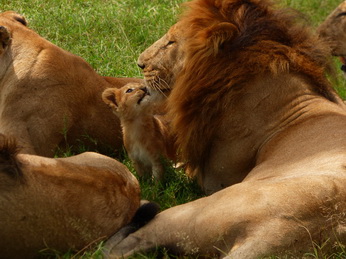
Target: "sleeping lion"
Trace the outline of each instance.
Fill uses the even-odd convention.
[[[36,258],[40,251],[78,251],[106,239],[123,226],[129,223],[140,205],[140,189],[138,181],[123,164],[111,158],[95,153],[89,152],[67,158],[47,158],[39,156],[26,154],[19,154],[19,147],[14,139],[0,134],[0,242],[1,258]]]
[[[127,83],[140,81],[139,79],[102,77],[96,73],[90,65],[81,58],[66,51],[49,42],[27,27],[27,23],[24,17],[12,11],[0,13],[0,132],[15,137],[22,148],[20,152],[48,156],[52,156],[57,148],[66,145],[74,146],[79,139],[92,147],[95,143],[99,150],[106,146],[119,150],[122,146],[122,140],[119,121],[103,102],[100,96],[104,89],[111,87],[120,87]]]
[[[148,86],[168,92],[168,113],[172,120],[173,131],[177,136],[177,143],[182,155],[206,192],[212,195],[191,202],[164,210],[146,225],[133,233],[122,231],[106,244],[105,257],[110,258],[120,258],[162,247],[177,255],[192,255],[196,257],[240,259],[251,259],[284,255],[289,258],[302,258],[305,252],[316,251],[321,247],[332,254],[336,243],[342,248],[346,243],[346,107],[325,76],[329,68],[330,50],[309,27],[300,24],[296,13],[277,7],[269,0],[194,0],[187,3],[185,11],[178,22],[163,37],[142,53],[139,59]]]

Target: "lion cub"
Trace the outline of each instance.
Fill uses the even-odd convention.
[[[120,120],[122,128],[125,148],[130,158],[134,164],[135,169],[140,176],[150,173],[156,180],[162,180],[164,169],[162,162],[163,157],[175,160],[175,154],[174,141],[169,132],[169,126],[163,115],[154,115],[155,105],[146,87],[138,83],[130,83],[120,88],[110,88],[105,90],[102,95],[103,101],[112,108],[114,114],[118,116]]]

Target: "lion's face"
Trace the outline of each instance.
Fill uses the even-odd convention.
[[[318,28],[320,36],[325,39],[329,42],[332,49],[332,55],[340,57],[343,64],[343,71],[346,72],[346,1],[345,1],[339,5],[326,19]]]
[[[146,87],[142,84],[138,83],[129,83],[119,89],[117,88],[110,88],[105,90],[102,95],[103,100],[108,106],[112,108],[113,113],[120,118],[125,118],[134,117],[144,111],[148,107],[150,107],[149,102],[150,104],[150,96],[149,92]]]
[[[166,34],[143,52],[139,57],[138,62],[138,66],[143,69],[143,72],[147,86],[164,94],[170,91],[175,81],[176,74],[181,70],[184,59],[184,54],[182,47],[184,40],[182,36],[180,25],[178,22],[177,24],[173,25]]]

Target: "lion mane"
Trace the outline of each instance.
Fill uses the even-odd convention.
[[[177,136],[177,143],[180,148],[182,158],[188,160],[190,171],[193,177],[195,171],[209,155],[213,136],[217,126],[225,116],[232,116],[232,103],[241,92],[242,86],[264,75],[278,76],[282,73],[296,73],[303,74],[308,81],[316,87],[312,90],[318,94],[324,96],[331,101],[336,102],[334,92],[325,77],[326,72],[330,69],[330,64],[327,47],[302,23],[296,24],[301,15],[291,10],[283,9],[279,10],[274,4],[266,0],[229,0],[225,1],[213,0],[198,0],[185,3],[186,11],[179,21],[187,39],[184,48],[186,58],[183,69],[178,75],[174,86],[168,101],[169,112],[172,119],[172,127]]]
[[[313,251],[313,244],[325,243],[328,250],[334,243],[334,238],[344,244],[346,235],[345,222],[338,219],[332,223],[329,215],[345,215],[346,179],[345,161],[346,139],[346,106],[325,77],[330,65],[328,49],[309,28],[300,23],[296,24],[299,14],[285,10],[281,11],[267,0],[194,0],[187,4],[187,10],[175,26],[181,31],[166,34],[160,44],[172,34],[181,32],[182,43],[171,44],[167,53],[173,53],[174,47],[184,52],[184,61],[168,98],[168,110],[183,156],[189,164],[188,172],[194,174],[208,196],[162,211],[148,224],[119,242],[107,242],[106,247],[112,256],[126,257],[138,252],[145,252],[157,247],[169,248],[170,252],[179,255],[244,259],[286,255],[301,258],[307,251]],[[138,61],[145,61],[144,55],[160,46],[154,43]],[[149,68],[152,62],[141,63]],[[328,246],[323,240],[333,240]],[[160,61],[157,55],[155,61]]]

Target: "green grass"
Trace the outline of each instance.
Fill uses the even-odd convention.
[[[136,61],[140,53],[163,35],[170,26],[175,23],[179,10],[179,5],[184,0],[51,0],[1,0],[1,11],[13,10],[24,15],[27,19],[30,26],[42,36],[64,49],[82,57],[94,67],[98,73],[107,76],[132,77],[142,77],[141,72],[137,66]],[[154,183],[147,179],[140,179],[143,198],[158,202],[163,209],[193,200],[203,195],[194,182],[190,181],[181,171],[173,169],[170,165],[167,165],[167,172],[163,183]],[[340,0],[284,0],[283,3],[304,13],[313,26],[317,26],[340,2]],[[99,244],[96,248],[90,251],[81,251],[77,254],[69,253],[62,255],[58,253],[53,253],[53,257],[60,258],[101,258],[100,250],[103,245]],[[333,80],[334,85],[341,95],[345,98],[345,82],[338,70],[337,79]],[[346,252],[341,249],[333,258],[345,258]],[[148,255],[135,258],[156,258],[156,253]],[[134,172],[129,160],[125,158],[123,162]],[[329,258],[327,254],[320,257],[320,253],[311,257],[320,258]],[[72,155],[72,153],[57,153],[58,156]],[[335,60],[336,67],[340,65],[339,61]],[[83,152],[83,146],[79,151]]]
[[[13,10],[25,15],[29,22],[29,26],[36,30],[39,34],[61,47],[84,58],[101,74],[112,76],[140,77],[141,73],[136,64],[137,57],[144,49],[158,39],[174,22],[180,0],[125,0],[121,1],[115,0],[92,0],[88,1],[76,0],[29,0],[25,1],[19,0],[1,0],[1,10]]]

